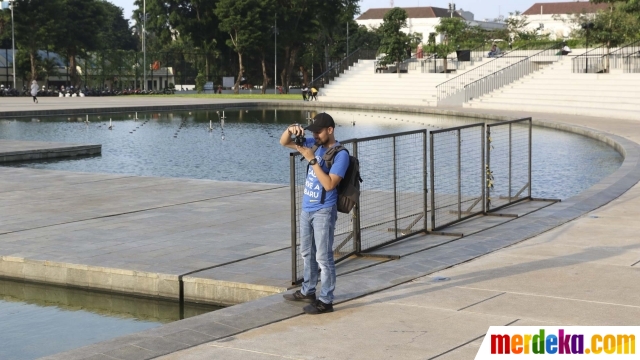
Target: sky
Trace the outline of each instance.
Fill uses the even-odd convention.
[[[394,6],[401,7],[433,6],[444,8],[448,8],[448,4],[453,1],[456,5],[456,9],[462,9],[473,12],[476,20],[482,20],[486,18],[493,19],[501,15],[507,16],[509,12],[517,10],[523,12],[537,2],[546,2],[569,1],[571,0],[394,0]],[[370,8],[381,8],[390,7],[390,0],[362,0],[360,3],[361,13]],[[130,18],[134,8],[133,4],[135,0],[108,0],[124,9],[125,17]],[[589,2],[587,0],[582,1]]]

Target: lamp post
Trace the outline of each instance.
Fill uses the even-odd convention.
[[[453,17],[453,13],[455,12],[456,8],[456,7],[455,3],[451,2],[450,4],[449,2],[449,9],[451,16],[452,19]]]
[[[277,36],[278,32],[277,27],[277,15],[274,20],[274,25],[273,29],[274,35],[274,94],[278,94],[277,89]]]
[[[586,43],[585,62],[585,73],[588,73],[588,48],[589,44],[588,39],[589,33],[589,29],[591,29],[595,26],[593,22],[586,22],[588,23],[584,23],[581,25],[582,29],[586,30]]]
[[[143,0],[143,25],[142,32],[143,54],[143,90],[147,90],[146,71],[146,16],[147,18],[146,11],[146,0]]]

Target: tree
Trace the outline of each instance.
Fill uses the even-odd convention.
[[[445,74],[447,71],[447,56],[456,49],[459,39],[463,34],[467,28],[467,25],[465,21],[459,18],[440,18],[440,23],[435,28],[436,31],[443,36],[443,41],[435,48],[437,56],[443,59]]]
[[[611,48],[622,45],[627,41],[637,38],[639,28],[637,17],[630,13],[627,6],[630,2],[627,0],[592,0],[591,2],[596,4],[605,3],[608,5],[606,10],[597,12],[593,21],[594,26],[589,35],[594,40],[605,45],[607,54],[609,54]],[[608,73],[610,69],[609,57],[605,56],[605,68]]]
[[[98,0],[62,0],[62,6],[57,12],[63,16],[65,20],[56,25],[57,29],[54,45],[55,49],[67,56],[70,77],[72,85],[79,85],[80,80],[77,74],[77,65],[76,58],[80,55],[86,55],[87,51],[97,50],[100,38],[99,33],[96,29],[103,29],[105,22],[105,9]]]
[[[382,36],[379,52],[385,54],[381,61],[385,64],[396,62],[396,68],[399,73],[399,63],[406,57],[406,50],[410,40],[409,35],[400,30],[407,27],[406,18],[407,20],[407,14],[404,9],[397,7],[388,11],[384,16],[383,23],[380,27],[380,29]]]
[[[115,5],[108,1],[98,1],[97,3],[103,16],[103,20],[102,24],[96,22],[95,26],[99,26],[97,36],[98,45],[96,48],[119,50],[136,50],[138,45],[138,41],[135,36],[133,30],[129,25],[128,20],[124,18],[123,9]]]
[[[38,74],[37,67],[38,58],[37,54],[38,50],[45,48],[54,42],[55,37],[59,30],[58,23],[59,17],[61,13],[60,9],[63,7],[61,0],[17,0],[14,4],[14,15],[15,33],[16,41],[20,46],[29,56],[31,72],[30,72],[31,80],[35,80]]]
[[[530,31],[527,30],[527,27],[530,23],[526,15],[522,15],[520,11],[509,12],[509,17],[506,19],[507,29],[510,39],[514,41],[523,38],[525,39],[530,37]]]
[[[215,11],[219,19],[222,19],[219,26],[221,30],[229,33],[229,38],[226,43],[230,47],[237,53],[239,66],[238,77],[234,86],[234,93],[238,94],[240,84],[244,77],[243,53],[255,47],[260,37],[260,33],[257,26],[260,22],[261,11],[257,0],[220,0]]]

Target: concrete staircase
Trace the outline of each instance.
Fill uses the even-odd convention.
[[[436,85],[444,81],[453,74],[445,74],[421,73],[419,68],[399,75],[391,73],[375,73],[374,60],[360,60],[346,72],[319,91],[319,101],[362,103],[391,104],[437,106],[437,100],[435,90]]]
[[[497,58],[474,62],[474,65],[468,65],[464,68],[450,74],[422,72],[421,66],[418,64],[410,68],[408,72],[399,74],[393,73],[375,73],[374,60],[360,60],[347,71],[323,88],[319,89],[319,101],[345,102],[385,104],[410,105],[437,106],[436,86],[463,73],[469,72],[486,64],[490,61],[494,61],[496,65],[490,68],[503,68],[522,59],[520,58]],[[491,74],[490,70],[476,70],[478,78]]]
[[[464,104],[464,107],[484,109],[495,109],[540,112],[550,112],[575,115],[586,115],[640,120],[640,74],[629,74],[615,68],[610,74],[596,74],[572,73],[571,57],[568,57],[560,61],[500,89]]]

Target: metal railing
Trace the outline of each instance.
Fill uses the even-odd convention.
[[[334,257],[337,263],[354,254],[372,250],[419,233],[427,231],[428,216],[427,179],[427,130],[414,131],[350,140],[341,142],[349,151],[351,155],[359,159],[362,180],[360,202],[350,214],[339,213],[334,233]],[[299,253],[300,239],[300,221],[299,216],[308,168],[306,162],[300,162],[301,157],[299,153],[291,153],[290,160],[292,275],[292,284],[301,282],[303,271],[303,263]]]
[[[337,77],[341,75],[357,62],[360,60],[371,60],[376,58],[377,50],[363,49],[359,48],[340,61],[336,63],[326,71],[311,81],[311,84],[317,88],[322,88],[327,85]]]
[[[503,53],[498,57],[494,58],[486,63],[442,83],[436,86],[436,90],[439,104],[460,105],[464,102],[464,90],[467,85],[485,77],[502,69],[521,59],[526,58],[525,56],[511,55],[512,52]]]
[[[640,40],[636,40],[632,42],[619,47],[613,47],[607,48],[606,45],[602,45],[576,57],[572,61],[572,73],[608,73],[613,69],[623,69],[623,72],[627,72],[629,61],[626,59],[632,58],[640,52]]]
[[[435,231],[484,212],[484,176],[485,162],[484,153],[485,127],[484,123],[475,124],[433,131],[430,132],[430,172],[431,202],[431,229]]]
[[[486,211],[494,211],[524,200],[531,199],[531,176],[532,170],[531,166],[532,150],[532,118],[521,119],[487,125],[486,136],[486,207]]]
[[[437,89],[438,97],[438,104],[460,106],[464,103],[484,95],[520,79],[536,71],[549,64],[560,60],[562,55],[558,54],[558,49],[560,49],[560,44],[556,44],[555,46],[541,51],[527,57],[517,57],[509,59],[518,59],[515,63],[504,64],[504,67],[490,67],[493,71],[477,80],[471,81],[463,85],[463,81],[468,78],[463,73],[462,79],[451,83],[451,81],[438,85]],[[475,72],[475,70],[484,67],[482,66],[469,72]]]
[[[623,72],[626,73],[640,73],[640,49],[638,52],[632,53],[628,55],[624,58],[623,68]]]

